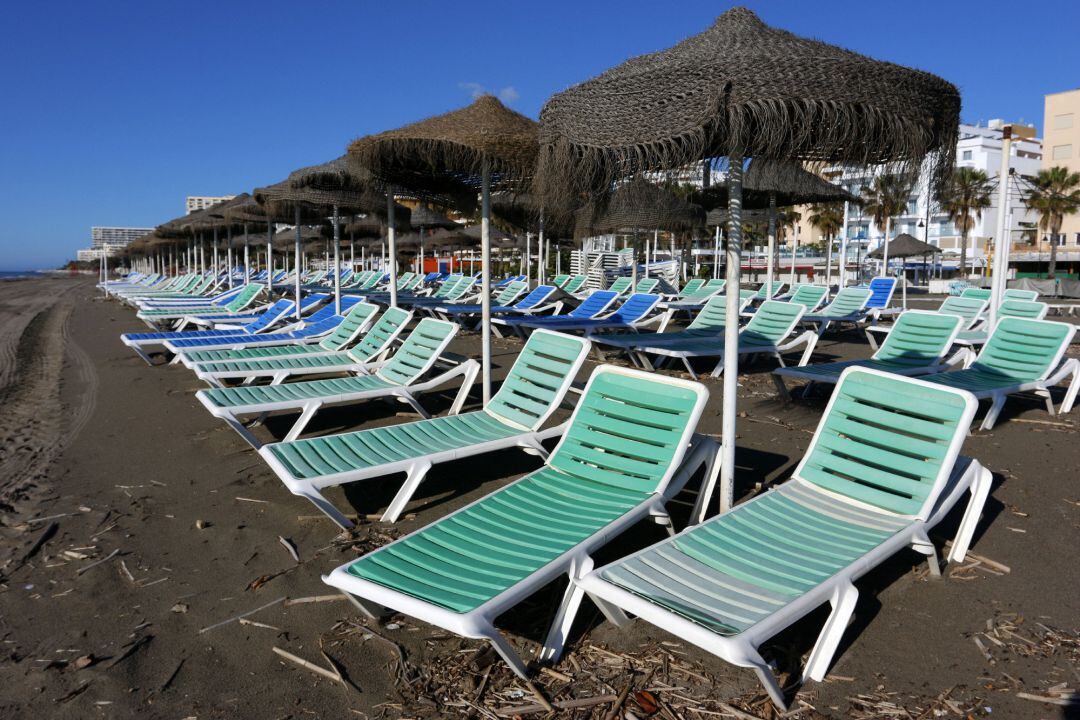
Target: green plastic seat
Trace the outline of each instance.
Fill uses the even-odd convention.
[[[367,555],[348,566],[348,573],[458,613],[468,612],[510,588],[598,532],[649,498],[671,471],[699,398],[694,390],[601,368],[594,376],[575,413],[571,425],[545,467],[402,540]]]
[[[262,285],[252,283],[248,285],[228,303],[223,306],[212,305],[178,308],[141,310],[139,316],[152,318],[157,317],[179,317],[187,315],[227,315],[236,313],[244,309],[263,289]]]
[[[212,350],[187,353],[190,362],[199,363],[259,359],[340,351],[347,345],[378,311],[378,306],[370,303],[357,303],[346,314],[342,322],[328,335],[315,344],[282,345],[267,347],[258,347],[230,350]]]
[[[245,386],[204,390],[198,392],[213,406],[219,408],[240,407],[286,401],[299,401],[410,385],[430,368],[435,359],[434,353],[447,337],[457,331],[456,325],[427,318],[420,321],[392,357],[373,374],[347,378],[288,383],[266,386]]]
[[[1064,323],[1006,317],[999,322],[976,359],[968,368],[927,378],[930,382],[971,391],[978,397],[996,390],[1034,382],[1045,378],[1054,369],[1076,329]]]
[[[813,313],[813,318],[834,319],[843,319],[860,313],[870,298],[872,292],[867,288],[848,287],[841,289],[829,304],[819,311]]]
[[[804,305],[808,311],[812,311],[818,307],[826,296],[829,289],[823,286],[803,284],[796,287],[795,290],[787,300],[789,302]]]
[[[329,352],[320,345],[306,346],[319,349],[297,353],[288,353],[280,348],[262,348],[262,350],[279,350],[268,354],[199,363],[196,369],[199,374],[244,373],[258,374],[291,369],[304,369],[327,368],[344,365],[369,363],[388,348],[412,317],[408,311],[391,307],[386,310],[375,324],[368,330],[357,344],[348,350]],[[295,351],[297,347],[290,348]]]
[[[960,297],[967,298],[972,298],[980,300],[990,300],[992,295],[990,288],[980,288],[970,287],[964,289],[961,293]]]

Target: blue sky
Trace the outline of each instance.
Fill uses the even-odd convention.
[[[0,62],[0,270],[54,267],[88,244],[91,225],[153,226],[181,214],[186,194],[232,194],[280,180],[292,169],[339,156],[349,140],[464,105],[480,89],[501,94],[511,107],[535,118],[547,96],[639,53],[661,49],[706,27],[732,3],[696,1],[546,2],[290,2],[164,1],[53,2],[43,0],[12,4],[5,13]],[[1073,0],[1041,0],[1031,5],[1013,2],[801,2],[747,2],[767,23],[884,59],[937,73],[961,87],[965,122],[1001,117],[1042,124],[1043,94],[1080,86],[1080,4]]]

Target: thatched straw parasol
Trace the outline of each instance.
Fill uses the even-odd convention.
[[[960,98],[955,86],[930,74],[879,61],[767,26],[747,8],[736,8],[721,15],[712,27],[666,50],[634,58],[552,97],[541,111],[540,145],[535,186],[546,200],[604,193],[617,180],[642,171],[675,169],[718,156],[727,156],[730,218],[727,247],[727,293],[724,360],[720,510],[729,509],[733,499],[738,353],[738,294],[742,238],[743,166],[744,157],[863,165],[890,163],[907,172],[919,169],[930,153],[930,183],[940,190],[951,172],[958,133]],[[763,665],[757,669],[773,701],[783,708],[786,701],[769,668]],[[695,509],[698,520],[703,516],[704,506]]]
[[[765,25],[752,11],[736,7],[720,16],[712,27],[665,50],[634,58],[592,79],[553,96],[542,109],[538,185],[547,197],[602,191],[618,178],[643,170],[672,168],[739,150],[743,156],[809,160],[856,165],[895,163],[917,172],[927,154],[935,153],[931,168],[932,184],[940,189],[952,170],[961,98],[955,86],[934,75],[874,59]]]
[[[349,147],[350,159],[391,186],[401,186],[413,191],[479,190],[481,194],[482,258],[483,265],[482,296],[482,349],[483,401],[487,402],[491,397],[490,356],[490,244],[489,239],[491,189],[515,189],[532,175],[536,157],[537,123],[507,108],[494,96],[482,96],[467,107],[423,120],[400,128],[356,140]],[[391,303],[396,304],[396,293],[391,283]],[[393,261],[393,234],[391,234],[391,257]]]

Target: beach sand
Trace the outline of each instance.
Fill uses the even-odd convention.
[[[291,718],[483,716],[464,705],[439,707],[460,689],[439,688],[437,676],[479,646],[404,617],[377,631],[402,647],[409,664],[433,676],[409,686],[396,679],[392,645],[354,628],[362,617],[346,602],[276,603],[250,617],[256,624],[218,623],[281,599],[333,594],[319,576],[375,544],[431,521],[538,466],[536,458],[512,451],[437,467],[408,510],[416,516],[393,527],[364,523],[351,543],[336,542],[337,530],[306,502],[287,493],[254,452],[192,397],[201,384],[183,367],[149,367],[118,341],[119,333],[144,329],[130,309],[100,299],[89,279],[34,279],[0,284],[0,717]],[[990,707],[994,718],[1065,718],[1072,710],[1017,697],[1017,693],[1044,695],[1058,683],[1079,687],[1080,492],[1077,485],[1079,415],[1049,417],[1037,402],[1011,403],[993,432],[975,432],[963,450],[995,472],[995,485],[972,550],[990,561],[944,581],[928,580],[919,555],[903,553],[859,582],[860,604],[827,683],[809,684],[799,699],[815,707],[792,717],[869,717],[864,702],[923,708],[940,696],[979,717]],[[718,700],[753,708],[756,679],[638,621],[623,629],[612,627],[586,602],[567,657],[557,668],[575,682],[541,674],[536,683],[557,699],[591,688],[590,645],[638,658],[664,652],[711,682],[653,668],[652,682],[667,683],[656,695],[682,708],[684,696],[715,709]],[[765,364],[741,378],[737,495],[788,476],[806,448],[825,398],[783,405],[775,397]],[[466,680],[484,708],[532,700],[498,663]],[[326,411],[310,428],[311,433],[402,421],[387,404]],[[553,586],[503,621],[534,644],[562,588]],[[363,515],[383,509],[397,480],[330,493],[342,508],[349,502]],[[820,612],[771,643],[765,656],[796,660],[810,649]],[[345,687],[275,656],[275,646],[327,668],[322,648],[357,687]],[[602,557],[617,557],[663,537],[662,528],[646,525],[612,544]],[[865,357],[866,346],[853,337],[821,344],[820,357]],[[707,380],[713,394],[701,430],[719,433],[719,383]],[[1011,616],[1030,646],[1001,631],[978,636],[993,664],[972,638]],[[504,371],[518,345],[500,340],[495,359]],[[457,339],[454,350],[476,354],[476,335]],[[1038,623],[1066,632],[1041,645]],[[272,419],[259,434],[280,437],[288,426]],[[294,542],[301,561],[295,562],[278,537]],[[450,399],[438,396],[429,407],[445,412]],[[579,711],[601,717],[606,705]],[[624,682],[612,680],[608,691],[618,693]],[[949,537],[955,518],[937,533]]]

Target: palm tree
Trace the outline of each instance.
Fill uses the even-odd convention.
[[[902,213],[906,208],[913,184],[913,179],[907,175],[877,175],[869,186],[864,187],[862,193],[863,211],[873,219],[875,226],[884,229],[883,264],[886,269],[888,264],[888,244],[892,218]]]
[[[834,239],[843,229],[843,205],[839,203],[823,203],[809,206],[810,214],[808,218],[809,223],[818,229],[826,238],[827,269],[831,270],[832,264],[832,252]],[[826,277],[827,286],[831,284],[831,277]],[[839,272],[843,273],[842,267]]]
[[[1074,172],[1070,173],[1066,167],[1056,166],[1046,169],[1040,170],[1031,188],[1023,199],[1027,207],[1038,212],[1040,216],[1038,227],[1050,235],[1051,242],[1048,278],[1054,278],[1056,271],[1057,248],[1056,239],[1060,231],[1065,215],[1075,214],[1080,208],[1080,173]]]
[[[939,199],[941,210],[949,215],[950,219],[961,233],[960,275],[965,277],[967,270],[967,260],[968,238],[970,231],[980,219],[983,211],[992,205],[993,183],[984,171],[968,167],[961,167],[956,169],[949,183],[943,190]]]

